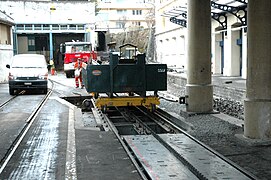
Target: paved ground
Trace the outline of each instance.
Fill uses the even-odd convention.
[[[101,132],[94,128],[86,128],[82,119],[78,117],[80,109],[64,100],[60,97],[71,96],[83,96],[87,95],[86,90],[75,88],[74,78],[66,79],[63,73],[56,76],[49,77],[54,81],[54,91],[49,99],[35,120],[29,131],[4,170],[0,175],[0,179],[141,179],[134,166],[119,142],[112,132]],[[12,106],[12,109],[7,109],[10,115],[1,117],[0,119],[1,123],[0,133],[2,136],[0,140],[0,153],[5,151],[9,146],[5,147],[6,141],[12,141],[5,134],[6,127],[14,127],[9,129],[11,133],[15,132],[14,139],[20,131],[14,126],[11,115],[13,115],[19,119],[24,113],[16,114],[16,109],[23,111],[30,108],[28,103]],[[10,97],[8,93],[8,84],[0,84],[0,103],[4,102]],[[16,98],[23,98],[31,101],[35,99],[37,95],[23,95]],[[17,122],[16,127],[23,127]]]

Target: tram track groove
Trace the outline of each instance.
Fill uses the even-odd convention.
[[[11,145],[2,159],[1,158],[0,165],[0,174],[1,174],[14,154],[17,149],[20,145],[23,139],[31,127],[34,122],[35,119],[49,98],[53,91],[54,85],[54,84],[51,80],[52,86],[47,93],[42,99],[40,102],[32,112],[25,122],[27,122],[26,123]],[[17,97],[16,95],[15,97]]]
[[[26,91],[22,91],[17,95],[13,96],[6,101],[0,105],[0,109],[1,109],[7,105],[16,98],[20,95],[24,94],[25,92]]]
[[[11,102],[11,101],[17,97],[17,96],[18,95],[14,96],[9,99],[0,105],[0,109],[1,109]]]

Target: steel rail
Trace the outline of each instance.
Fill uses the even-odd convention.
[[[198,178],[201,180],[207,180],[207,178],[200,172],[191,164],[184,158],[174,149],[168,144],[147,125],[139,119],[136,115],[132,114],[130,115],[132,116],[144,126],[151,134],[152,135],[165,147],[180,161]],[[146,112],[141,109],[142,108],[136,107],[139,111],[149,118],[152,119],[154,118],[151,116]]]
[[[186,136],[196,143],[201,146],[214,155],[230,165],[247,177],[251,179],[257,179],[256,177],[233,162],[220,154],[206,145],[199,141],[182,129],[181,128],[179,123],[176,123],[176,119],[175,119],[171,117],[167,113],[163,113],[164,111],[157,109],[154,113],[150,113],[147,109],[139,107],[136,107],[144,116],[149,118],[153,120],[155,122],[163,120],[164,121],[175,129],[178,129],[178,131]],[[196,176],[200,179],[209,179],[206,177],[191,164],[184,158],[174,149],[167,143],[148,126],[148,124],[144,123],[138,116],[129,110],[124,108],[125,109],[118,109],[121,114],[124,115],[124,119],[127,115],[130,119],[134,119],[145,131],[144,135],[145,134],[151,134],[178,159]]]
[[[162,110],[158,109],[151,113],[143,107],[133,107],[136,109],[130,109],[126,107],[121,108],[115,107],[117,111],[121,114],[123,119],[125,119],[132,124],[137,124],[138,126],[142,131],[142,133],[147,135],[149,134],[158,140],[159,143],[169,150],[179,161],[183,163],[186,168],[195,175],[199,179],[205,180],[209,178],[205,176],[204,169],[201,173],[201,170],[196,168],[196,166],[184,157],[173,148],[148,125],[149,120],[145,122],[141,117],[148,118],[158,124],[156,125],[162,126],[159,122],[163,121],[170,126],[164,126],[169,127],[178,130],[178,133],[182,133],[182,134],[196,143],[207,151],[231,166],[248,178],[251,179],[257,179],[255,176],[230,160],[220,154],[216,151],[212,149],[195,138],[185,131],[192,128],[189,124],[177,122],[177,119],[171,116],[167,113]],[[142,170],[142,165],[136,156],[133,152],[128,143],[124,141],[124,139],[118,132],[117,128],[114,124],[110,119],[110,111],[108,111],[109,114],[105,116],[105,118],[110,127],[114,132],[118,138],[128,155],[140,174],[144,174],[148,178],[150,178],[148,174],[144,168]],[[136,112],[141,112],[140,115]],[[184,127],[181,126],[184,125]]]
[[[0,105],[0,109],[1,109],[14,99],[18,96],[17,95],[15,96],[14,96],[9,99]]]
[[[123,118],[128,120],[129,121],[132,119],[138,124],[144,128],[144,134],[151,134],[164,146],[179,160],[197,177],[202,180],[207,180],[207,178],[205,177],[194,167],[185,159],[179,155],[176,151],[167,144],[166,144],[162,138],[161,138],[147,125],[136,115],[126,108],[121,108],[115,107],[118,112],[123,116]],[[120,136],[118,133],[117,129],[114,125],[114,123],[110,121],[110,120],[106,115],[106,118],[110,127],[117,136],[120,137]],[[139,110],[140,112],[144,114],[144,116],[149,118],[156,122],[157,120],[149,114],[145,113],[144,111],[139,108],[135,106],[135,108]],[[134,162],[137,164],[133,164],[136,166],[139,172],[142,172],[142,170],[139,165],[137,161],[135,160],[134,156],[131,156],[130,158],[133,162],[134,163]],[[127,153],[132,154],[127,146],[129,146],[128,144],[124,142],[124,145],[122,142],[122,145],[126,151]],[[120,139],[121,142],[124,140]]]
[[[104,116],[104,120],[106,121],[108,125],[116,136],[124,149],[132,162],[140,175],[141,176],[143,180],[147,180],[150,178],[147,178],[145,174],[142,172],[142,168],[139,165],[136,160],[131,153],[131,151],[130,151],[125,143],[119,134],[117,129],[107,116]],[[94,103],[94,108],[98,108],[95,105]]]
[[[155,112],[155,114],[161,118],[165,119],[164,120],[177,128],[179,128],[180,132],[184,134],[184,135],[188,137],[192,140],[218,157],[224,161],[228,163],[232,166],[237,169],[251,179],[257,179],[254,175],[244,169],[229,159],[222,155],[221,154],[210,147],[198,140],[194,137],[189,134],[175,123],[174,120],[172,121],[166,112],[165,114],[164,111],[160,109],[157,109]]]
[[[0,105],[0,109],[7,105],[9,103],[17,97],[19,96],[17,95],[16,95],[12,97]],[[19,95],[24,94],[25,91],[21,91],[19,94]]]
[[[32,125],[34,121],[44,105],[46,103],[53,91],[53,89],[54,85],[52,81],[52,87],[40,102],[36,107],[35,110],[34,110],[26,121],[26,123],[22,130],[16,138],[3,158],[0,163],[0,174],[1,174],[14,154],[17,149],[20,145],[20,144],[27,133]]]

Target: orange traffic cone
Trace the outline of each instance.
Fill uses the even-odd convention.
[[[55,69],[53,68],[51,68],[51,75],[54,75],[55,73]]]

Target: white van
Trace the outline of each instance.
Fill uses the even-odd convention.
[[[10,69],[8,78],[9,80],[9,91],[10,95],[14,95],[15,91],[19,92],[19,90],[38,89],[42,91],[41,92],[46,94],[47,92],[48,78],[48,73],[47,64],[44,55],[32,54],[21,54],[13,56],[12,63],[11,65],[6,65],[6,67]]]

